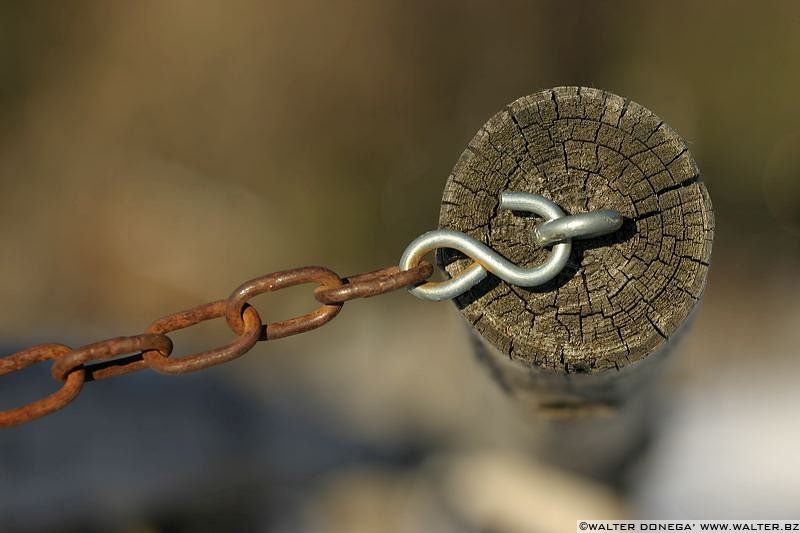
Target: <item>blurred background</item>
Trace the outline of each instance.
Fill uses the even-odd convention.
[[[242,281],[267,272],[310,264],[326,265],[343,275],[394,265],[410,239],[436,226],[443,184],[454,162],[482,123],[514,98],[558,85],[590,85],[628,97],[657,113],[688,140],[714,202],[717,229],[709,285],[690,334],[675,352],[662,383],[664,402],[657,438],[622,490],[581,479],[537,462],[529,448],[537,429],[519,418],[474,358],[461,317],[452,305],[421,302],[403,292],[347,305],[334,323],[306,335],[261,344],[236,362],[191,376],[171,377],[145,373],[88,385],[72,406],[48,418],[0,433],[0,531],[571,531],[578,518],[797,518],[800,484],[796,410],[800,397],[796,336],[800,321],[797,276],[800,259],[800,4],[796,2],[434,2],[386,0],[379,2],[8,2],[0,5],[0,292],[4,309],[0,337],[7,353],[38,342],[83,343],[141,331],[157,316],[226,296]],[[0,408],[21,405],[53,390],[47,367],[0,378]],[[264,321],[281,319],[314,307],[308,286],[254,299]],[[178,354],[228,342],[227,327],[219,320],[174,336]]]

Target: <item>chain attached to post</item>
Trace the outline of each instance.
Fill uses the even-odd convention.
[[[541,285],[556,276],[565,266],[571,250],[571,239],[604,235],[620,229],[622,218],[616,211],[603,211],[566,216],[556,204],[538,195],[506,191],[500,198],[500,208],[536,213],[548,219],[533,230],[532,243],[543,247],[556,242],[546,262],[535,269],[521,269],[481,242],[463,233],[445,229],[428,232],[412,242],[402,256],[400,265],[342,279],[334,272],[322,267],[313,266],[275,272],[246,282],[233,291],[229,297],[165,316],[155,321],[141,334],[104,340],[74,349],[61,344],[40,344],[0,359],[0,377],[41,362],[52,361],[51,375],[62,384],[56,392],[24,406],[0,412],[0,427],[19,425],[61,409],[78,396],[85,382],[119,376],[147,368],[166,374],[182,374],[214,366],[238,358],[260,341],[277,339],[313,330],[332,320],[347,301],[384,294],[406,287],[416,296],[433,301],[455,298],[481,281],[489,271],[509,283],[524,286]],[[256,295],[306,283],[318,283],[313,292],[321,306],[310,313],[273,323],[263,324],[259,313],[247,302]],[[173,342],[166,334],[216,318],[223,318],[236,336],[228,345],[186,356],[172,357]],[[432,264],[421,259],[426,253],[444,247],[458,249],[476,261],[457,277],[443,282],[424,282],[432,276],[434,269]]]
[[[556,243],[545,262],[537,267],[526,269],[515,265],[483,243],[461,232],[444,229],[427,232],[413,241],[402,254],[400,268],[406,270],[419,263],[427,253],[440,248],[451,248],[462,252],[475,262],[455,277],[442,282],[428,282],[409,291],[420,299],[439,301],[455,298],[479,283],[486,277],[488,271],[510,284],[525,287],[539,286],[551,280],[563,270],[571,253],[572,239],[585,239],[609,234],[618,230],[623,224],[622,215],[615,211],[599,211],[567,216],[557,204],[540,195],[517,192],[502,192],[499,208],[536,214],[547,219],[532,231],[532,243],[544,246]]]

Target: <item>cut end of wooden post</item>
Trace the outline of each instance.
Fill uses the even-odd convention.
[[[440,227],[463,231],[482,241],[518,265],[532,267],[542,263],[550,251],[533,245],[530,232],[540,219],[497,209],[501,191],[533,192],[554,200],[568,214],[610,209],[624,215],[623,228],[613,235],[584,241],[576,239],[568,266],[557,278],[543,286],[531,288],[512,286],[492,276],[455,300],[464,315],[485,340],[512,359],[555,374],[596,373],[619,370],[658,351],[683,324],[703,293],[712,247],[714,222],[710,198],[684,140],[655,114],[636,103],[601,90],[575,87],[562,87],[519,98],[489,120],[469,143],[447,180],[440,213]],[[470,264],[462,255],[448,250],[439,257],[452,276]]]

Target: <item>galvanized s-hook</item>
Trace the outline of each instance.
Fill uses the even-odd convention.
[[[617,211],[600,211],[566,216],[558,205],[540,195],[518,192],[503,192],[500,197],[500,208],[533,213],[543,217],[547,220],[533,229],[532,242],[541,246],[545,246],[556,243],[544,263],[534,268],[523,268],[514,264],[483,243],[461,232],[445,229],[430,231],[415,239],[405,250],[400,261],[400,270],[407,270],[417,265],[426,253],[439,248],[450,248],[459,250],[475,261],[457,276],[442,282],[428,282],[409,290],[418,298],[436,301],[451,299],[467,291],[485,278],[488,271],[511,284],[526,287],[542,285],[555,277],[565,266],[571,253],[572,239],[589,238],[608,234],[620,229],[623,217]]]

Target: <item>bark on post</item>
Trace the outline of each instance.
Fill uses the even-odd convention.
[[[568,269],[547,285],[529,289],[509,285],[492,276],[455,301],[477,334],[483,357],[502,386],[547,425],[552,457],[582,471],[605,478],[614,472],[641,438],[647,407],[642,393],[663,354],[695,306],[704,290],[713,237],[713,214],[710,199],[686,143],[667,124],[641,105],[597,89],[562,87],[519,98],[489,120],[469,143],[447,180],[440,213],[440,227],[463,231],[486,243],[517,264],[531,267],[542,262],[548,251],[533,247],[528,236],[537,219],[498,209],[499,194],[504,190],[534,192],[554,200],[567,214],[612,208],[625,216],[624,228],[612,236],[575,242]],[[456,252],[444,251],[438,259],[454,275],[469,263]]]

